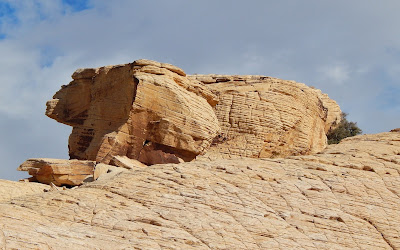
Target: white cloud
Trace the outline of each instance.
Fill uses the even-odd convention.
[[[332,83],[336,85],[342,85],[342,84],[350,79],[351,71],[348,65],[344,63],[336,63],[332,65],[327,65],[320,68],[317,71],[321,73],[321,78],[327,80]]]

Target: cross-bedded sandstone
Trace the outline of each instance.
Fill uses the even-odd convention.
[[[161,164],[123,172],[108,179],[103,179],[69,190],[55,191],[22,197],[17,197],[0,204],[1,243],[4,248],[111,249],[121,248],[168,249],[400,249],[400,132],[365,135],[347,139],[337,145],[331,145],[320,154],[276,159],[221,159],[213,161],[198,161],[176,164]]]

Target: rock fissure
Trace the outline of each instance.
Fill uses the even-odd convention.
[[[388,239],[387,240],[383,233],[381,233],[379,229],[373,224],[375,223],[372,223],[369,219],[365,218],[360,218],[362,219],[368,223],[373,227],[374,227],[377,232],[381,235],[383,240],[389,245],[391,249],[398,249],[394,247]]]

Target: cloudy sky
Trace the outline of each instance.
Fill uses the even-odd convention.
[[[174,64],[184,69],[187,73],[254,74],[261,74],[305,83],[320,89],[338,102],[342,110],[349,113],[349,120],[356,121],[365,133],[377,133],[400,127],[400,14],[400,0],[337,0],[333,1],[311,0],[244,0],[147,0],[0,0],[0,178],[16,180],[28,175],[14,171],[25,159],[35,157],[68,158],[67,141],[71,128],[44,117],[45,104],[60,87],[71,80],[70,76],[75,69],[131,62],[140,58],[145,58]]]

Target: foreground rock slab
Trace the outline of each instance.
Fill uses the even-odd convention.
[[[17,182],[5,180],[0,180],[0,203],[7,202],[14,198],[32,195],[34,194],[38,194],[49,191],[51,186],[43,184],[39,183],[24,182]]]
[[[38,158],[29,159],[21,164],[17,170],[22,171],[26,171],[32,176],[31,181],[37,181],[41,183],[48,184],[52,183],[57,186],[67,185],[74,186],[82,184],[84,180],[90,176],[93,176],[94,170],[96,163],[93,161],[67,160],[58,159]]]
[[[130,248],[153,249],[400,249],[400,132],[372,135],[366,135],[350,138],[337,145],[332,145],[319,154],[306,156],[295,156],[284,159],[221,159],[213,161],[199,161],[177,164],[155,165],[140,169],[126,171],[107,179],[96,181],[71,190],[44,193],[16,198],[0,204],[1,243],[3,248],[76,249],[117,249]]]

